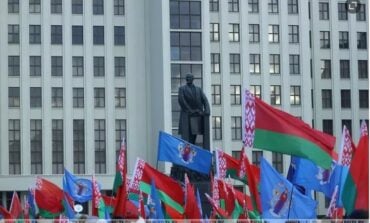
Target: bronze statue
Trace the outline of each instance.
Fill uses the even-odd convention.
[[[193,81],[194,77],[190,73],[186,75],[186,80],[187,84],[180,87],[179,90],[178,102],[179,102],[181,108],[179,124],[179,133],[181,136],[181,138],[193,144],[195,143],[197,134],[205,134],[204,117],[208,117],[210,114],[210,107],[207,99],[201,88],[194,85]]]

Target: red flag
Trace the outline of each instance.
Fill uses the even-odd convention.
[[[14,219],[18,219],[22,213],[22,206],[17,193],[14,190],[13,195],[9,211],[10,213]]]
[[[53,215],[63,212],[64,208],[62,204],[62,203],[64,196],[63,190],[61,190],[58,186],[47,180],[40,177],[38,177],[36,181],[35,198],[36,203],[39,209],[43,209],[43,210],[48,212]]]
[[[185,182],[186,194],[185,207],[184,214],[187,219],[201,219],[201,214],[197,204],[197,201],[195,196],[193,187],[192,186],[189,181],[188,177],[185,173]]]
[[[229,215],[224,211],[226,210],[224,210],[218,206],[216,202],[206,193],[205,194],[206,198],[207,198],[211,205],[214,211],[223,218],[229,218]]]
[[[4,218],[5,220],[9,220],[13,219],[12,215],[6,210],[7,209],[1,206],[0,207],[0,213]]]
[[[339,193],[338,188],[339,188],[338,185],[336,185],[331,199],[330,204],[328,208],[327,218],[328,217],[330,217],[332,219],[342,219],[343,215],[343,208],[339,208],[337,205],[337,201]]]
[[[234,198],[232,195],[231,190],[227,187],[225,182],[221,179],[216,179],[216,181],[218,184],[219,193],[219,197],[221,205],[220,206],[226,211],[227,215],[230,215],[232,212],[235,206],[234,202]],[[222,202],[224,202],[224,206],[222,206]]]
[[[139,192],[139,201],[138,210],[139,216],[143,218],[144,219],[146,218],[145,209],[144,201],[141,189]]]
[[[124,139],[122,139],[117,166],[116,174],[114,182],[113,191],[116,192],[117,203],[114,209],[113,216],[124,217],[126,208],[125,206],[127,202],[127,191],[126,184],[127,180],[126,177],[127,173],[126,168],[127,163],[126,156],[126,145],[124,141]]]

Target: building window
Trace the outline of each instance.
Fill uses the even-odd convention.
[[[368,60],[358,60],[358,75],[359,79],[367,79],[368,77]]]
[[[30,67],[30,76],[41,76],[41,56],[30,56],[30,61],[29,59]]]
[[[323,49],[329,49],[330,47],[330,32],[328,31],[320,31],[320,48]]]
[[[79,45],[83,44],[83,26],[72,26],[72,44],[75,45]]]
[[[173,29],[200,29],[201,27],[201,1],[186,1],[170,0],[170,28]]]
[[[260,165],[261,159],[263,156],[263,151],[252,151],[252,164],[258,166]]]
[[[253,74],[260,74],[261,70],[260,69],[260,54],[250,54],[250,73]]]
[[[211,23],[210,26],[210,39],[211,41],[215,41],[215,42],[219,41],[219,23]]]
[[[55,174],[63,174],[64,172],[64,143],[63,123],[63,119],[53,119],[52,122],[52,173]]]
[[[209,5],[211,13],[212,12],[218,12],[219,10],[219,0],[209,0]]]
[[[72,0],[72,14],[83,14],[83,0]]]
[[[18,44],[19,42],[19,25],[15,25],[12,24],[8,25],[8,43],[11,44]]]
[[[301,87],[299,86],[290,86],[290,104],[293,105],[300,105],[301,103]]]
[[[29,43],[32,44],[40,44],[41,42],[41,26],[39,25],[29,25]]]
[[[125,27],[123,26],[114,26],[114,44],[117,45],[125,45]]]
[[[330,79],[331,77],[331,60],[322,60],[320,61],[321,65],[321,78],[324,79]]]
[[[20,76],[20,57],[18,56],[8,56],[8,76]]]
[[[221,105],[221,85],[213,85],[211,86],[212,92],[212,105]]]
[[[95,129],[94,133],[95,137],[95,173],[106,173],[106,135],[105,120],[103,119],[95,119],[94,121]]]
[[[322,20],[329,20],[329,3],[325,2],[319,2],[319,19]]]
[[[85,137],[84,124],[84,120],[73,120],[73,155],[74,173],[77,174],[84,174],[85,172]]]
[[[369,108],[369,99],[368,90],[359,90],[359,107],[362,108]]]
[[[228,11],[231,12],[239,12],[239,0],[228,0]]]
[[[176,61],[177,60],[199,61],[202,60],[202,54],[201,33],[199,32],[171,32],[171,59]]]
[[[115,88],[115,104],[116,108],[122,108],[126,107],[126,88]]]
[[[279,25],[270,25],[268,26],[269,38],[269,42],[272,43],[279,43]]]
[[[77,56],[73,56],[72,59],[72,72],[73,76],[84,76],[84,62],[83,57]]]
[[[322,89],[322,107],[323,109],[328,108],[332,108],[332,91],[329,89]]]
[[[348,60],[340,60],[340,78],[345,79],[351,78],[350,77],[350,61]]]
[[[281,105],[281,86],[279,85],[271,85],[270,88],[270,99],[271,105]]]
[[[97,77],[101,77],[105,76],[105,62],[104,57],[94,57],[94,76]]]
[[[299,26],[297,25],[290,25],[288,26],[289,32],[289,43],[299,43]]]
[[[41,5],[40,1],[42,0],[29,0],[29,12],[32,13],[40,13],[41,9]]]
[[[289,55],[289,66],[290,74],[300,74],[300,56],[298,55]]]
[[[175,105],[174,104],[178,105],[178,112],[180,112],[180,108],[177,101],[177,95],[179,87],[183,84],[186,84],[186,80],[185,78],[187,73],[192,73],[194,76],[194,81],[195,85],[200,86],[202,89],[202,65],[200,64],[171,64],[171,91],[173,94],[173,100],[176,100],[171,104]]]
[[[73,107],[76,108],[83,108],[84,106],[84,89],[82,88],[73,88]]]
[[[93,14],[96,15],[103,15],[104,13],[104,0],[93,0]]]
[[[117,77],[121,77],[125,76],[125,69],[126,65],[125,61],[125,57],[115,57],[115,76]]]
[[[271,54],[269,55],[270,65],[270,74],[280,74],[280,55],[278,54]]]
[[[240,54],[230,54],[230,73],[240,73]]]
[[[278,0],[269,0],[268,3],[268,12],[271,13],[279,13],[279,4]]]
[[[42,105],[42,96],[41,87],[30,87],[30,107],[33,108],[40,108]]]
[[[58,108],[63,107],[63,88],[61,87],[52,87],[52,97],[51,99],[52,103],[52,107],[54,108]]]
[[[349,47],[349,37],[348,32],[344,31],[340,31],[339,34],[339,48],[342,49],[348,49]]]
[[[351,108],[351,91],[346,89],[347,90],[341,90],[341,108]]]
[[[259,11],[259,0],[248,0],[248,12],[251,13],[258,13]]]
[[[63,57],[61,56],[52,56],[51,59],[51,76],[63,76]]]
[[[241,85],[232,85],[230,86],[231,94],[230,92],[231,100],[231,105],[240,105],[241,103]]]
[[[323,122],[323,132],[328,134],[333,135],[333,120],[329,119],[324,119]]]
[[[239,24],[229,24],[229,41],[232,42],[239,42]]]
[[[105,89],[103,88],[94,88],[94,104],[96,108],[101,108],[105,107]]]
[[[19,0],[8,0],[8,13],[19,13]]]
[[[357,48],[360,49],[367,49],[367,33],[365,32],[357,32]]]
[[[222,140],[222,117],[220,116],[213,116],[212,119],[212,126],[213,140]]]
[[[30,137],[31,157],[31,174],[42,174],[42,124],[42,120],[36,119],[31,119],[30,122]]]
[[[62,0],[51,0],[51,6],[50,4],[51,14],[58,14],[62,13]]]
[[[256,97],[261,99],[262,98],[261,91],[261,85],[250,85],[250,90],[252,94]]]
[[[288,0],[288,14],[298,14],[298,0]]]
[[[118,160],[118,156],[119,152],[121,146],[122,138],[127,139],[127,132],[126,119],[116,119],[115,122],[115,138],[116,146],[115,144],[116,152],[116,157]]]
[[[359,4],[357,13],[356,14],[356,20],[359,21],[366,21],[366,5],[364,4]]]
[[[8,128],[9,158],[9,174],[21,174],[21,137],[20,120],[18,119],[10,119],[8,123],[9,124]]]
[[[348,20],[348,14],[347,7],[347,3],[338,3],[338,20]]]
[[[272,152],[272,165],[279,173],[283,173],[283,155],[282,153]]]
[[[232,116],[231,119],[231,130],[232,140],[241,140],[242,132],[242,124],[241,117],[239,116]]]
[[[63,34],[62,25],[51,25],[51,44],[62,44],[63,42]]]
[[[218,53],[211,53],[211,72],[214,73],[220,73],[220,54]]]
[[[252,43],[258,43],[260,40],[260,33],[259,24],[249,24],[249,42]]]
[[[96,45],[103,45],[104,43],[104,26],[93,26],[93,44]]]
[[[8,107],[12,107],[13,108],[18,107],[19,109],[20,105],[20,91],[19,87],[9,87],[8,90]]]
[[[344,126],[346,126],[348,130],[350,135],[352,135],[352,120],[348,119],[343,119],[342,122],[342,126],[346,125]]]
[[[114,15],[124,15],[124,0],[114,0]]]

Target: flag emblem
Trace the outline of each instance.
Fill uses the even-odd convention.
[[[318,166],[317,169],[318,173],[317,171],[316,177],[319,181],[320,185],[324,185],[329,183],[330,181],[331,175],[332,177],[333,170],[335,166],[333,163],[329,169],[325,169],[321,167]]]
[[[178,146],[179,156],[184,163],[187,164],[191,163],[193,162],[193,158],[196,156],[197,152],[192,148],[191,148],[190,144],[186,143],[187,144],[181,143]]]
[[[278,183],[273,189],[273,194],[272,198],[270,202],[270,210],[269,210],[272,215],[276,217],[282,217],[288,209],[289,207],[290,200],[288,199],[289,197],[289,192],[286,186],[281,182],[282,183]]]

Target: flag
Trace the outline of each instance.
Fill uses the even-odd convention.
[[[116,173],[114,181],[113,189],[113,193],[116,193],[117,203],[114,209],[113,216],[125,217],[124,216],[126,208],[125,206],[127,202],[128,198],[127,194],[127,190],[126,186],[127,184],[126,173],[127,175],[126,167],[127,163],[126,156],[126,145],[124,139],[122,139],[121,146],[119,153],[119,155],[116,169]]]
[[[197,198],[195,196],[194,190],[192,186],[189,181],[188,177],[185,173],[185,201],[184,214],[187,219],[201,219],[201,215],[199,207],[197,202]]]
[[[293,155],[305,158],[311,160],[321,167],[326,168],[330,168],[333,154],[333,150],[335,143],[335,137],[329,135],[311,128],[310,126],[299,119],[287,113],[273,107],[267,104],[258,98],[254,97],[247,89],[243,95],[243,141],[245,146],[258,148],[274,152]]]
[[[75,219],[75,213],[72,207],[71,206],[71,205],[66,197],[65,196],[63,200],[64,212],[65,216],[69,217],[67,218],[73,220]]]
[[[138,158],[132,176],[133,176],[130,183],[129,190],[131,192],[138,194],[140,190],[147,194],[150,194],[151,186],[151,181],[155,180],[157,189],[159,194],[159,198],[167,205],[172,207],[172,208],[181,214],[185,211],[184,210],[182,205],[184,202],[184,194],[181,186],[178,182],[166,175],[160,172],[151,166],[143,160]]]
[[[28,208],[27,212],[29,216],[31,219],[35,218],[36,214],[36,209],[34,196],[35,190],[33,188],[29,188],[28,193],[26,201],[27,200],[26,204],[27,203]]]
[[[139,192],[139,199],[138,210],[139,216],[143,218],[144,219],[146,219],[145,211],[145,207],[143,197],[141,189]]]
[[[360,209],[369,210],[369,167],[369,141],[367,128],[366,123],[362,120],[361,129],[361,136],[357,147],[352,159],[348,174],[342,190],[342,200],[346,213],[350,214],[356,209]]]
[[[221,150],[217,149],[215,150],[216,168],[216,174],[217,178],[224,179],[230,176],[231,178],[243,181],[243,179],[240,179],[238,176],[239,164],[239,160],[236,159],[226,153],[225,153]]]
[[[221,208],[219,206],[216,201],[212,198],[206,193],[205,194],[205,195],[211,205],[213,209],[220,217],[225,218],[229,218],[229,215]]]
[[[0,215],[2,215],[5,220],[9,220],[13,219],[13,218],[10,212],[6,210],[7,209],[1,206],[0,207]]]
[[[209,174],[212,162],[212,154],[207,150],[203,149],[184,140],[180,139],[162,131],[161,131],[159,135],[158,152],[158,161],[167,161],[190,169],[204,174]]]
[[[93,174],[92,179],[93,192],[92,201],[92,214],[93,216],[97,216],[101,219],[106,219],[106,215],[105,206],[98,184],[94,175]]]
[[[196,198],[197,206],[199,210],[201,218],[203,217],[202,207],[200,195],[199,191],[197,188],[196,194]]]
[[[13,219],[17,219],[21,216],[22,212],[22,206],[19,198],[17,193],[14,190],[11,204],[9,210],[10,214],[11,214]]]
[[[109,196],[102,194],[102,197],[106,207],[106,209],[110,214],[114,212],[113,211],[116,205],[117,201],[115,197],[113,196]]]
[[[262,214],[263,219],[316,219],[316,209],[317,203],[311,198],[302,194],[286,179],[282,176],[262,157],[260,165],[261,171],[261,177],[260,190],[261,194]]]
[[[151,191],[149,196],[148,194],[148,199],[147,203],[149,208],[149,216],[147,216],[147,219],[156,219],[161,220],[165,219],[162,208],[161,202],[158,195],[154,180],[152,180],[151,185]]]
[[[326,216],[332,219],[341,219],[343,216],[342,210],[344,209],[338,207],[337,205],[337,201],[339,193],[339,187],[340,186],[336,185],[331,199],[330,204],[328,208],[328,211]]]
[[[36,181],[35,195],[35,200],[37,205],[39,209],[39,213],[42,217],[47,218],[54,218],[58,216],[63,212],[64,208],[62,204],[63,198],[64,200],[64,195],[63,190],[61,190],[58,186],[47,180],[40,177],[38,177]]]
[[[92,199],[92,184],[91,180],[77,177],[71,173],[66,169],[64,169],[63,184],[63,190],[75,201],[82,203],[86,202]]]

